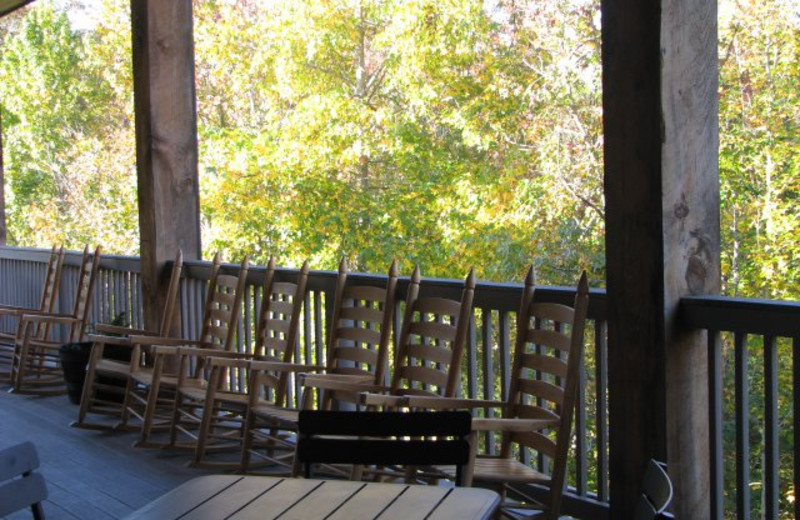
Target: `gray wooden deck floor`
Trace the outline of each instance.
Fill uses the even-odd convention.
[[[72,428],[68,424],[77,417],[77,406],[70,403],[66,396],[40,398],[6,393],[7,387],[0,385],[0,448],[30,440],[36,445],[42,463],[40,471],[46,478],[49,496],[44,505],[46,517],[50,520],[78,518],[96,520],[122,518],[182,483],[206,472],[185,467],[190,455],[159,450],[135,449],[131,447],[136,435],[132,433],[108,433]],[[29,510],[16,513],[6,518],[15,520],[32,518]]]

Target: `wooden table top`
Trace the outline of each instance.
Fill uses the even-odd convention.
[[[128,519],[183,519],[251,519],[312,520],[316,519],[345,520],[373,518],[407,520],[417,519],[452,520],[489,519],[499,503],[499,494],[489,490],[476,488],[450,488],[431,486],[344,481],[225,475],[202,476],[187,482],[132,514]]]

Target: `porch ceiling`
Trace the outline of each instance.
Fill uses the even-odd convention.
[[[5,15],[27,4],[32,2],[34,0],[0,0],[0,17]]]

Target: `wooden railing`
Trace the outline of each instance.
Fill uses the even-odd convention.
[[[800,499],[795,499],[800,483],[800,303],[721,297],[692,297],[681,300],[681,316],[685,327],[708,330],[709,411],[711,507],[713,519],[732,518],[800,518]]]
[[[800,303],[718,297],[694,297],[681,300],[681,319],[685,327],[709,331],[709,357],[711,494],[713,518],[749,518],[760,511],[763,518],[800,517],[800,500],[794,500],[794,490],[800,489],[800,461],[794,447],[800,444]],[[568,492],[565,498],[565,513],[582,518],[608,518],[608,451],[606,297],[603,290],[591,291],[586,354],[581,379]],[[504,399],[507,391],[515,317],[521,294],[521,284],[477,283],[475,305],[462,375],[462,392],[471,398]],[[109,322],[121,313],[131,325],[141,326],[142,317],[138,258],[104,256],[92,313],[93,321]],[[48,251],[0,247],[0,302],[32,306],[38,305]],[[326,332],[336,272],[311,271],[304,308],[301,339],[295,355],[299,361],[324,362]],[[197,338],[205,285],[210,273],[209,262],[186,262],[181,290],[182,328],[184,337]],[[264,268],[253,267],[248,278],[247,302],[243,308],[236,348],[244,353],[252,343]],[[79,253],[69,253],[58,299],[62,313],[71,309]],[[421,292],[456,298],[461,293],[462,280],[423,279]],[[535,297],[540,300],[570,303],[575,292],[570,288],[539,287]],[[351,277],[362,283],[385,284],[383,275],[352,273]],[[398,284],[396,327],[402,315],[402,304],[408,281],[403,277]],[[496,438],[484,437],[484,448],[491,452],[496,449]],[[520,456],[535,466],[544,463],[523,452]],[[279,269],[277,279],[287,278],[294,272],[290,269]],[[238,266],[229,263],[223,270],[234,274]],[[0,325],[6,331],[13,323],[4,320]],[[291,398],[296,399],[299,390],[294,384]],[[245,383],[242,374],[237,383]]]

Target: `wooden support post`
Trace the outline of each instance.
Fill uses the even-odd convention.
[[[603,90],[605,150],[606,241],[609,326],[608,371],[609,379],[611,518],[630,519],[640,490],[646,462],[650,458],[666,460],[676,493],[673,506],[678,518],[709,518],[707,348],[704,334],[682,330],[675,316],[681,296],[719,293],[719,221],[716,0],[602,0]]]
[[[174,258],[178,248],[182,248],[185,259],[198,259],[201,253],[197,159],[197,144],[192,7],[192,0],[131,0],[134,90],[136,127],[138,190],[141,245],[140,252],[146,326],[152,330],[157,330],[165,298],[167,270],[163,269],[165,262]]]

